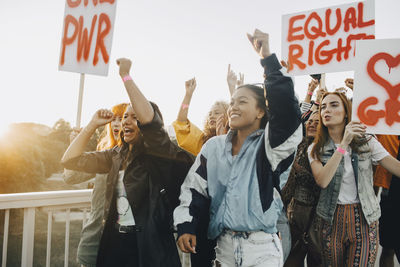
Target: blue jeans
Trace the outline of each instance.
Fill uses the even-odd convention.
[[[262,231],[252,232],[235,232],[230,230],[226,230],[218,237],[216,249],[216,261],[215,266],[228,267],[245,267],[249,266],[256,267],[278,267],[283,266],[283,255],[281,242],[277,234],[266,233]]]

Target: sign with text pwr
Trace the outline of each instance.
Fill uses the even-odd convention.
[[[282,58],[289,63],[289,74],[296,75],[301,75],[319,73],[323,73],[352,70],[355,54],[355,41],[365,39],[375,39],[375,27],[374,0],[365,0],[367,1],[306,11],[282,16]]]
[[[81,73],[92,74],[106,76],[108,71],[112,42],[116,9],[116,0],[66,0],[61,47],[59,62],[59,70]]]

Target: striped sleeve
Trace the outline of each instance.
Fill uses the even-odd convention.
[[[184,182],[181,187],[181,193],[179,198],[180,204],[174,211],[174,225],[178,231],[178,237],[186,233],[195,234],[200,219],[209,213],[209,209],[210,201],[207,186],[207,169],[206,144],[196,158],[195,162],[192,166],[187,175]]]
[[[302,139],[302,128],[301,123],[290,136],[282,143],[276,147],[272,147],[269,138],[268,134],[265,135],[265,149],[267,157],[272,167],[272,171],[276,170],[279,164],[283,161],[290,158],[292,163],[294,159],[294,155],[297,150],[297,146],[298,146]],[[266,127],[266,132],[268,132],[270,126],[268,123]]]
[[[311,109],[312,105],[312,103],[308,103],[303,101],[304,102],[301,102],[300,106],[301,114],[303,114],[307,112]]]

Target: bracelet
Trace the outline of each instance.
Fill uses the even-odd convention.
[[[313,92],[312,91],[308,91],[307,94],[311,96],[313,95]]]
[[[183,110],[186,109],[190,108],[189,107],[189,105],[187,104],[182,104],[181,107]]]
[[[129,80],[132,80],[132,78],[129,74],[127,75],[122,78],[123,82],[125,82]]]
[[[338,146],[336,150],[343,155],[346,155],[347,153],[348,152],[344,149]]]

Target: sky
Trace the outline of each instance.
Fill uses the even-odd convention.
[[[247,32],[252,33],[256,27],[270,34],[271,49],[280,59],[281,41],[281,15],[307,10],[355,2],[346,0],[283,0],[279,1],[261,0],[167,0],[117,0],[117,7],[113,40],[108,77],[86,75],[83,100],[82,121],[83,126],[87,124],[96,110],[109,107],[122,102],[127,102],[128,98],[119,75],[115,60],[121,57],[130,58],[133,62],[131,75],[146,97],[158,104],[163,114],[166,126],[175,120],[185,92],[184,84],[186,80],[196,76],[197,86],[189,111],[189,119],[201,128],[207,113],[213,102],[220,100],[230,100],[226,79],[228,63],[234,71],[245,73],[245,83],[263,82],[263,71],[259,63],[259,57],[252,48],[246,36]],[[0,136],[11,122],[34,122],[52,126],[61,117],[75,126],[76,120],[80,74],[58,70],[65,3],[65,0],[42,0],[38,1],[22,0],[0,0]],[[400,38],[400,19],[396,11],[400,10],[400,0],[375,0],[375,34],[377,39],[392,38]],[[326,81],[328,89],[343,87],[345,78],[354,76],[352,72],[327,74]],[[304,98],[309,80],[309,76],[297,76],[295,80],[295,90],[300,99]]]

